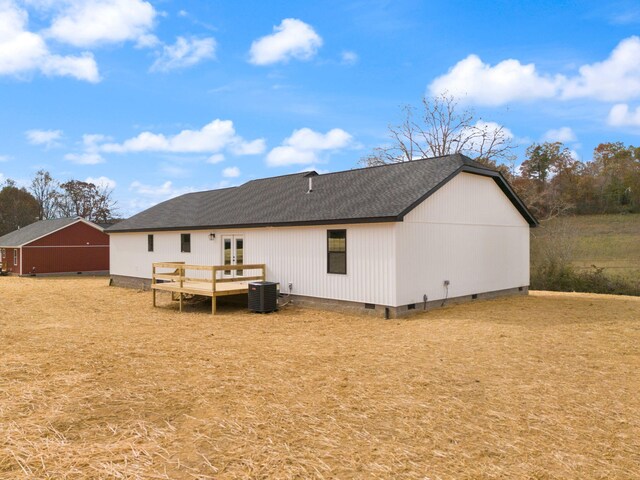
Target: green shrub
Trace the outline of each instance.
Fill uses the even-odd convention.
[[[546,268],[532,271],[531,282],[531,288],[535,290],[567,291],[574,292],[583,292],[607,294],[626,295],[640,296],[640,281],[636,282],[629,280],[612,277],[605,274],[604,269],[593,265],[591,270],[584,272],[578,272],[570,265],[551,265]]]

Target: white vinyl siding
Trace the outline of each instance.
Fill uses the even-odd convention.
[[[180,261],[191,264],[212,265],[216,258],[216,251],[217,241],[210,241],[208,237],[209,231],[177,232],[153,232],[154,242],[154,248],[152,252],[148,252],[148,233],[120,233],[110,234],[110,269],[112,274],[142,278],[151,278],[152,263],[159,262]],[[181,233],[191,233],[191,253],[181,253]]]
[[[154,232],[154,252],[146,252],[147,233],[111,233],[111,274],[143,278],[151,278],[151,263],[166,261],[183,261],[190,264],[209,265],[222,265],[222,235],[241,235],[244,239],[244,264],[263,263],[267,265],[267,279],[281,283],[281,290],[285,292],[289,282],[293,283],[293,294],[381,305],[395,305],[395,243],[394,224],[377,224],[266,228],[180,232]],[[327,273],[327,229],[347,229],[347,275],[338,275]],[[180,233],[191,233],[191,253],[180,253]],[[214,240],[208,239],[211,232],[217,233]]]
[[[397,240],[397,295],[398,305],[403,305],[422,302],[424,294],[431,300],[443,299],[448,294],[443,281],[449,280],[449,298],[525,286],[529,285],[529,225],[491,178],[466,173],[462,173],[453,179],[406,216],[403,222],[396,224]]]

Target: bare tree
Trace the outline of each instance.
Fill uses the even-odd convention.
[[[513,161],[512,151],[514,147],[508,134],[502,126],[475,120],[473,111],[469,109],[459,110],[457,100],[452,96],[444,94],[431,98],[423,97],[421,113],[418,115],[415,107],[408,105],[403,107],[404,119],[401,124],[388,126],[392,143],[388,146],[378,147],[369,155],[361,159],[361,163],[369,166],[410,161],[422,158],[434,157],[457,153],[467,154],[482,162],[495,166],[498,161]]]
[[[56,199],[58,191],[58,183],[53,179],[48,171],[43,170],[39,170],[35,175],[30,185],[29,190],[38,202],[39,206],[39,219],[48,219],[55,218],[57,208],[56,203]]]

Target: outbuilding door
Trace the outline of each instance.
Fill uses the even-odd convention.
[[[240,235],[222,235],[222,250],[223,265],[243,265],[244,255],[244,238]],[[223,271],[223,278],[229,278],[242,277],[244,273],[243,270],[227,270]]]

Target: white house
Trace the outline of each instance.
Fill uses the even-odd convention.
[[[538,223],[500,173],[459,154],[408,162],[325,174],[309,172],[250,181],[238,187],[187,194],[157,205],[109,228],[111,247],[111,274],[113,285],[138,287],[149,284],[153,262],[183,261],[188,264],[209,265],[266,264],[266,279],[280,283],[283,293],[290,288],[294,301],[372,310],[377,314],[392,317],[454,299],[458,301],[502,294],[527,293],[529,283],[529,229]]]

